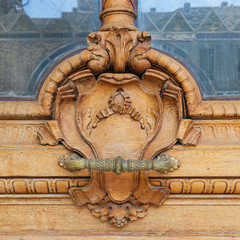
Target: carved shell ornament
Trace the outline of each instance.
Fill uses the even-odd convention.
[[[59,162],[60,166],[67,170],[76,171],[86,168],[91,171],[91,179],[85,187],[70,187],[69,192],[71,197],[78,206],[87,205],[93,215],[118,227],[122,227],[130,222],[146,216],[150,205],[160,206],[168,196],[170,190],[167,186],[154,187],[149,183],[148,170],[159,171],[163,173],[177,170],[180,166],[180,161],[162,152],[170,149],[178,140],[183,144],[196,145],[200,136],[200,131],[194,128],[193,121],[186,118],[185,109],[185,104],[181,88],[176,84],[173,77],[164,70],[157,68],[158,53],[152,50],[149,44],[152,37],[146,32],[140,32],[130,27],[121,27],[117,25],[106,31],[101,31],[88,35],[89,47],[78,55],[78,59],[82,64],[80,68],[69,73],[57,88],[51,111],[53,112],[52,119],[47,122],[45,126],[39,130],[38,134],[42,144],[54,145],[61,142],[74,153],[61,158]],[[69,59],[70,65],[74,65],[73,60]]]

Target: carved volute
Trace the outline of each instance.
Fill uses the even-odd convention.
[[[64,156],[59,160],[59,165],[67,170],[78,171],[87,167],[91,172],[91,179],[87,187],[71,187],[69,192],[74,202],[79,206],[86,204],[93,214],[103,220],[108,220],[117,227],[121,227],[129,222],[145,216],[150,205],[160,206],[169,194],[169,188],[164,186],[154,187],[148,181],[148,171],[153,170],[165,173],[176,170],[180,167],[180,162],[176,159],[163,153],[174,145],[178,141],[182,144],[196,145],[200,135],[200,130],[195,129],[192,120],[187,118],[187,110],[195,107],[199,102],[199,93],[195,83],[190,81],[189,73],[184,72],[182,66],[177,62],[166,60],[159,52],[152,50],[150,45],[151,37],[149,33],[138,31],[134,24],[136,16],[133,0],[104,0],[101,16],[103,25],[99,32],[91,33],[87,38],[89,46],[86,50],[65,60],[50,73],[45,84],[46,92],[40,101],[46,115],[50,114],[52,118],[38,132],[42,144],[54,145],[61,142],[74,153],[69,156]]]

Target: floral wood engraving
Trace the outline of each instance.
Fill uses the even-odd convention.
[[[92,123],[91,107],[88,107],[84,109],[82,110],[84,111],[78,112],[77,119],[78,123],[82,122],[83,127],[85,131],[86,132],[87,132],[88,137],[90,137],[92,132],[92,127],[94,127],[90,124]]]
[[[69,192],[69,188],[74,187],[82,187],[86,186],[89,182],[89,178],[29,178],[0,178],[0,194],[62,194],[66,194]],[[165,186],[170,188],[171,193],[180,194],[240,194],[240,178],[169,178],[150,178],[150,183],[154,186]]]

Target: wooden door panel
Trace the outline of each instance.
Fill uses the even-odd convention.
[[[196,120],[195,123],[196,128],[200,128],[202,133],[198,145],[193,147],[189,146],[175,145],[168,153],[181,161],[183,167],[177,171],[168,173],[164,175],[160,174],[155,171],[150,171],[149,177],[215,177],[239,177],[238,162],[235,160],[240,158],[239,144],[240,138],[240,121],[236,120],[210,120],[202,121]],[[1,137],[0,141],[1,147],[1,152],[0,157],[2,166],[1,171],[1,176],[12,177],[49,177],[76,177],[80,175],[84,177],[90,176],[88,170],[83,170],[79,173],[66,171],[58,166],[57,162],[60,156],[70,153],[63,145],[53,146],[41,146],[37,135],[37,131],[40,126],[44,126],[45,121],[14,121],[0,120]]]
[[[0,239],[7,239],[147,239],[156,238],[169,239],[226,239],[238,237],[240,222],[238,217],[240,185],[239,171],[240,147],[240,102],[236,100],[204,101],[194,76],[187,67],[178,60],[165,53],[152,49],[150,45],[151,37],[146,31],[141,32],[133,25],[136,17],[133,0],[116,1],[106,0],[103,4],[103,11],[101,15],[103,26],[97,33],[91,33],[87,38],[89,46],[86,50],[70,55],[60,61],[47,73],[36,101],[0,101]]]

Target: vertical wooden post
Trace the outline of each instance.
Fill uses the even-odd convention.
[[[100,17],[103,21],[103,25],[100,31],[110,30],[108,29],[112,28],[117,27],[127,28],[130,30],[137,30],[137,29],[134,25],[135,18],[137,17],[135,10],[134,4],[134,0],[103,0],[103,7],[101,15],[100,13]]]

